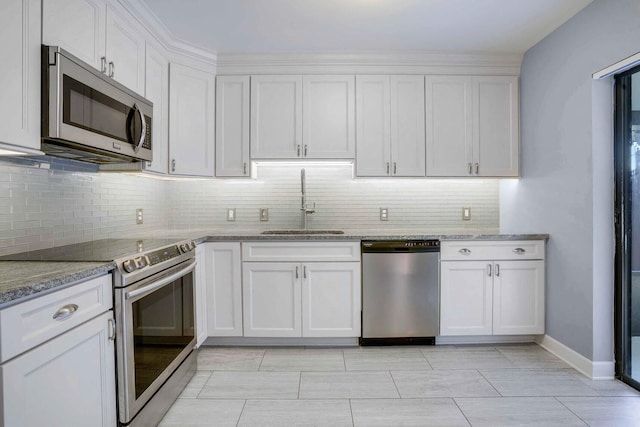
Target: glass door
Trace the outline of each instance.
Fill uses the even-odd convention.
[[[615,200],[616,264],[615,315],[616,367],[617,377],[640,390],[640,66],[616,76],[615,158],[616,180]]]

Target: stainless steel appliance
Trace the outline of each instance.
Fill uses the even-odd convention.
[[[152,160],[152,119],[153,103],[113,80],[113,70],[107,76],[105,63],[102,73],[62,49],[58,47],[42,45],[42,120],[41,131],[42,135],[41,150],[50,155],[101,164],[138,162]]]
[[[435,337],[439,332],[439,270],[440,242],[436,240],[405,240],[401,241],[362,241],[362,335],[360,345],[419,344],[435,344]]]
[[[196,371],[196,356],[194,351],[196,343],[194,290],[195,282],[195,243],[190,241],[115,239],[106,239],[54,248],[4,256],[0,260],[39,261],[94,261],[115,262],[116,268],[113,273],[114,295],[116,356],[118,401],[118,417],[120,425],[141,426],[156,426]]]

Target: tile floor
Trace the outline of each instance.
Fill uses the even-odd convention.
[[[347,348],[230,348],[202,347],[198,355],[198,372],[161,422],[161,426],[441,426],[579,426],[640,426],[640,393],[618,381],[591,381],[536,344],[516,345],[381,347]]]

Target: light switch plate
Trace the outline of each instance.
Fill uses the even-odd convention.
[[[462,220],[471,220],[471,208],[469,207],[463,207],[462,210]]]
[[[388,221],[388,208],[380,208],[380,220],[383,221]]]
[[[267,208],[260,208],[260,221],[268,221],[269,219],[269,209]]]
[[[137,210],[136,208],[136,224],[143,224],[143,210],[142,208],[138,208]]]
[[[227,221],[235,221],[236,219],[236,209],[234,208],[232,208],[227,210]]]

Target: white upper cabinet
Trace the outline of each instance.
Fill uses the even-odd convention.
[[[216,81],[216,177],[241,177],[250,176],[249,130],[250,98],[250,76],[217,76]]]
[[[145,69],[146,73],[145,90],[145,97],[153,103],[152,141],[153,160],[147,164],[146,170],[164,174],[168,173],[168,131],[169,109],[169,93],[168,60],[156,49],[147,44],[146,51],[146,60]]]
[[[301,158],[302,151],[302,76],[251,76],[251,155],[252,159],[293,158]]]
[[[0,153],[4,147],[11,150],[15,148],[40,149],[40,65],[41,39],[40,26],[41,8],[39,0],[3,0],[0,15],[0,38],[3,42],[0,47],[0,55],[2,62],[0,69],[0,115],[2,122],[0,129]]]
[[[392,162],[391,171],[392,176],[425,176],[425,119],[424,76],[390,76],[391,120],[391,158]]]
[[[176,63],[170,63],[169,106],[169,140],[170,174],[212,177],[214,173],[215,109],[215,75],[202,70]]]
[[[108,4],[106,15],[106,48],[107,74],[130,89],[142,94],[144,93],[145,85],[145,38],[135,31],[136,25],[127,17]]]
[[[518,78],[511,76],[479,76],[475,77],[453,76],[426,76],[427,176],[482,176],[486,177],[519,176],[519,149]]]
[[[390,84],[388,76],[356,76],[356,109],[357,113],[356,128],[357,141],[356,170],[358,176],[387,176],[390,171],[390,142],[391,138],[390,131]]]
[[[424,97],[424,76],[356,76],[356,98],[357,176],[425,176],[425,120]]]
[[[464,76],[427,76],[425,82],[426,104],[426,148],[427,176],[467,176],[469,172],[468,165],[473,162],[472,153],[472,124],[473,114],[472,99],[473,101],[471,78]]]
[[[509,76],[487,76],[473,78],[474,97],[474,138],[473,142],[474,150],[474,174],[482,176],[518,176],[519,172],[519,105],[518,78]]]
[[[355,158],[355,76],[346,76],[332,75],[330,76],[303,76],[303,143],[302,156],[306,158],[341,158]]]
[[[136,29],[137,25],[122,11],[118,10],[103,0],[47,0],[43,2],[42,43],[49,45],[59,46],[131,89],[141,94],[145,93],[145,39]]]

